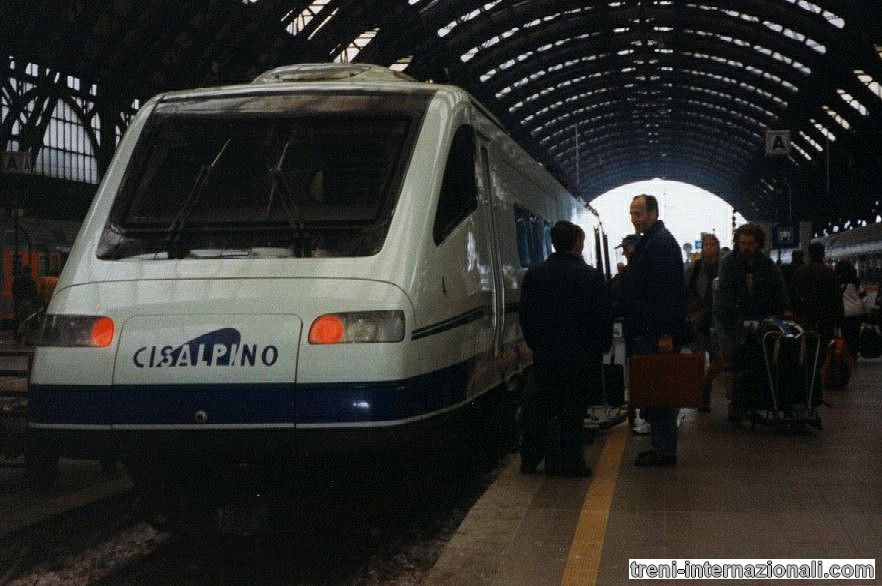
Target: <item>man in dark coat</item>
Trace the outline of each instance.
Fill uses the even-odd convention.
[[[733,368],[743,373],[746,368],[760,366],[750,364],[751,360],[743,355],[739,362],[745,363],[736,365],[736,351],[744,337],[743,325],[745,321],[762,320],[769,317],[786,315],[789,311],[790,303],[781,270],[763,251],[765,243],[765,233],[759,224],[745,223],[734,232],[734,251],[721,260],[719,274],[719,286],[713,298],[713,311],[718,324],[717,333],[720,351],[723,357],[728,397],[732,399],[730,406],[730,420],[740,421],[742,416],[740,402],[744,399],[738,397],[734,387]]]
[[[739,327],[747,320],[759,320],[772,316],[777,316],[790,309],[790,301],[781,271],[770,258],[762,252],[765,241],[765,233],[758,224],[748,223],[739,227],[734,234],[735,251],[722,259],[719,272],[719,288],[714,298],[714,314],[719,320],[725,340],[721,339],[721,350],[727,353],[733,353]]]
[[[822,340],[822,348],[826,348],[827,343],[833,338],[836,327],[841,327],[844,317],[843,300],[837,277],[833,270],[824,264],[825,248],[821,242],[813,242],[808,247],[809,263],[803,265],[795,270],[790,280],[790,294],[794,317],[803,327],[818,332]]]
[[[591,473],[584,461],[582,430],[590,386],[600,384],[599,374],[603,353],[611,348],[612,330],[608,295],[601,273],[585,263],[581,255],[585,236],[581,228],[567,221],[559,221],[551,228],[551,238],[555,251],[546,261],[529,269],[523,280],[520,301],[520,323],[527,344],[533,352],[535,381],[525,405],[523,434],[521,450],[521,471],[532,474],[540,462],[546,458],[546,473],[570,476],[587,476]],[[549,427],[560,430],[559,463],[546,452]]]
[[[686,332],[683,261],[680,246],[659,218],[658,201],[654,196],[643,194],[633,198],[630,207],[631,220],[636,232],[642,235],[635,248],[623,277],[624,313],[623,328],[628,356],[678,351]],[[638,467],[674,465],[677,457],[677,408],[648,408],[645,413],[651,426],[652,450],[642,452],[635,463]]]

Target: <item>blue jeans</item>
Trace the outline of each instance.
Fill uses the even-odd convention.
[[[679,408],[657,407],[650,407],[645,409],[646,418],[651,427],[651,448],[661,455],[668,456],[677,456],[677,419],[679,412]],[[627,340],[628,355],[658,354],[658,336],[638,336]]]

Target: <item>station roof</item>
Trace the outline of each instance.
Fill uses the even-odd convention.
[[[102,82],[106,90],[141,99],[165,90],[250,80],[266,69],[290,63],[340,60],[388,65],[418,79],[463,85],[489,108],[530,153],[560,173],[586,201],[624,183],[657,177],[688,182],[720,195],[748,218],[776,219],[786,207],[817,223],[872,220],[878,215],[882,189],[882,9],[879,0],[608,0],[214,0],[203,2],[168,0],[116,0],[109,2],[37,0],[0,6],[0,45],[7,53],[53,66],[59,71]],[[766,156],[766,130],[790,130],[791,152],[773,157]],[[775,153],[783,153],[781,140],[773,143]]]

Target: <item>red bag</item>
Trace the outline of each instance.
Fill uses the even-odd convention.
[[[638,407],[700,407],[703,403],[702,385],[703,381],[705,356],[703,351],[693,353],[675,353],[640,355],[634,355],[629,358],[629,397],[631,405]]]
[[[826,353],[821,375],[824,388],[843,388],[848,385],[854,362],[853,358],[849,352],[846,342],[840,335],[829,342]]]

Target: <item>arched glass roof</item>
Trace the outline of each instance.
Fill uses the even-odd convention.
[[[7,53],[106,84],[129,101],[168,89],[248,80],[263,70],[286,63],[335,60],[373,62],[406,72],[414,78],[462,85],[488,106],[519,142],[539,160],[558,170],[586,200],[621,184],[659,176],[696,184],[716,193],[746,213],[774,219],[781,207],[782,177],[796,206],[816,220],[876,218],[882,181],[882,5],[878,0],[579,0],[230,0],[208,3],[165,3],[160,11],[153,2],[80,3],[40,0],[23,7],[5,7],[3,44]],[[776,159],[765,157],[765,131],[791,129],[792,153]]]

